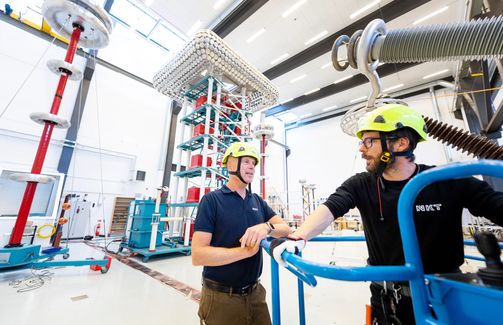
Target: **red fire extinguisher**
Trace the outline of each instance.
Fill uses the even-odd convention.
[[[101,220],[98,220],[98,222],[95,228],[95,236],[97,236],[97,238],[100,234],[100,233],[102,222]]]

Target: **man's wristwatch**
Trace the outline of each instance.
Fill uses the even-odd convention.
[[[266,222],[266,224],[268,227],[269,228],[268,235],[271,234],[272,231],[276,229],[275,228],[273,224],[269,222]]]

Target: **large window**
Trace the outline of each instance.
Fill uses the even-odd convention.
[[[97,52],[99,57],[129,72],[150,81],[155,72],[174,54],[185,44],[187,37],[168,22],[164,20],[146,6],[141,0],[114,0],[109,13],[113,21],[114,29],[110,37],[110,44]],[[0,9],[5,11],[5,5],[9,4],[14,13],[26,22],[41,27],[43,18],[41,14],[44,0],[0,0]],[[89,0],[101,6],[106,5],[106,0]]]
[[[153,76],[164,63],[186,43],[186,36],[180,33],[172,26],[147,7],[141,2],[134,0],[115,0],[110,10],[110,13],[115,22],[115,27],[111,37],[109,46],[97,52],[99,57],[132,73],[147,80],[152,80]]]
[[[171,52],[175,52],[181,48],[185,42],[185,36],[177,32],[170,24],[159,17],[155,13],[151,11],[141,3],[131,0],[115,0],[111,9],[110,13],[115,20],[136,31],[162,48]]]
[[[4,12],[8,4],[15,15],[16,14],[20,19],[28,21],[36,25],[41,26],[42,22],[41,7],[43,3],[43,0],[0,0],[0,9]]]
[[[111,9],[110,14],[130,27],[134,29],[143,35],[147,37],[152,31],[156,25],[158,20],[144,10],[138,6],[127,0],[115,0]]]
[[[173,32],[169,27],[162,23],[157,26],[150,36],[150,39],[159,45],[172,52],[176,52],[185,44],[185,40]]]

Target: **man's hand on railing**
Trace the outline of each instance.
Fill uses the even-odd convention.
[[[270,246],[270,253],[276,261],[279,264],[285,267],[287,266],[286,262],[282,259],[281,255],[285,250],[291,253],[297,254],[302,251],[306,244],[306,240],[303,239],[294,235],[290,235],[286,237],[277,238],[272,240]]]

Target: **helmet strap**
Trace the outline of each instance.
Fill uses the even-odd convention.
[[[410,150],[407,150],[399,152],[393,152],[391,153],[393,157],[401,156],[408,157],[412,156],[412,150],[408,149]]]
[[[239,157],[238,160],[237,170],[235,171],[229,171],[229,174],[237,176],[240,181],[245,184],[249,184],[243,178],[241,174],[240,167],[241,169],[241,163],[242,157]]]
[[[379,158],[379,164],[377,168],[376,172],[378,176],[382,176],[385,169],[392,161],[393,157],[392,153],[388,150],[387,144],[387,140],[383,132],[379,132],[381,143],[382,152]]]
[[[413,151],[411,149],[399,152],[392,152],[388,149],[387,144],[387,140],[383,132],[379,132],[381,143],[382,153],[379,158],[380,162],[376,171],[378,176],[382,176],[383,173],[386,167],[395,161],[395,157],[408,157],[412,156]]]

